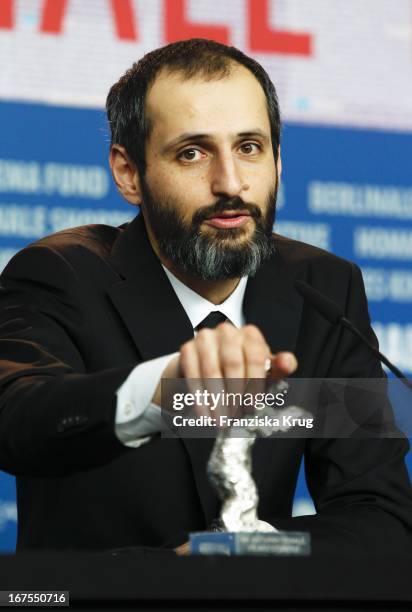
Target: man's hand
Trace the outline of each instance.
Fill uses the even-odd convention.
[[[174,549],[175,553],[180,556],[186,556],[190,554],[190,546],[189,542],[185,542],[185,543],[181,545]]]
[[[162,374],[162,378],[182,378],[199,380],[212,379],[264,379],[268,377],[274,381],[293,373],[297,367],[297,361],[293,353],[285,352],[272,355],[269,347],[259,329],[253,325],[247,325],[239,329],[228,323],[222,323],[214,329],[205,328],[199,331],[196,337],[181,346],[179,355],[171,360]],[[152,400],[156,404],[161,405],[161,380],[158,385]]]

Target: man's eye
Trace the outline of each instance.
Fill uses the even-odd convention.
[[[256,153],[260,150],[260,146],[256,143],[253,143],[249,142],[241,145],[241,148],[242,152],[248,155]]]
[[[197,149],[191,148],[190,149],[186,149],[184,150],[179,154],[178,158],[183,160],[184,161],[196,161],[200,160],[201,156],[201,152]]]

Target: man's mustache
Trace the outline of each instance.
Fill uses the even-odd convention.
[[[256,219],[261,218],[262,214],[260,208],[255,204],[244,202],[243,198],[237,197],[233,198],[222,198],[215,203],[215,204],[203,207],[196,212],[193,216],[192,223],[197,225],[208,219],[223,213],[237,211],[247,212],[252,217]]]

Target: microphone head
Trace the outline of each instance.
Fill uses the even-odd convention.
[[[337,324],[344,317],[344,313],[337,304],[305,282],[301,280],[295,280],[295,288],[303,298],[307,301],[332,324]]]

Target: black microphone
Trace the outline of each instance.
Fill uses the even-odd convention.
[[[372,352],[375,355],[412,391],[412,384],[402,372],[384,355],[356,328],[350,320],[345,317],[343,312],[337,304],[304,281],[300,280],[295,280],[295,287],[301,296],[308,302],[325,318],[333,325],[341,325],[349,330],[363,342]]]

